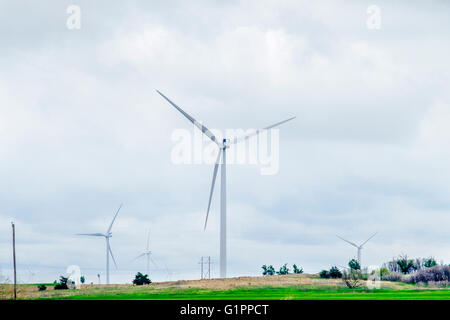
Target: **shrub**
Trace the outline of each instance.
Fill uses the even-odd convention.
[[[281,267],[280,267],[279,271],[276,273],[279,275],[285,275],[289,274],[289,269],[287,267],[287,263],[286,263]]]
[[[433,283],[445,282],[443,283],[450,281],[450,266],[434,266],[428,268],[422,269],[411,275],[406,279],[407,282],[414,283],[418,283],[422,282],[424,283],[435,282]]]
[[[335,266],[334,266],[330,268],[329,272],[329,276],[332,278],[342,278],[342,274],[340,270]]]
[[[293,266],[293,267],[294,274],[299,274],[303,273],[303,269],[301,268],[299,269],[295,263]]]
[[[80,281],[83,285],[85,282],[85,277],[83,276],[80,277]]]
[[[325,270],[321,270],[319,274],[320,278],[324,278],[326,279],[330,278],[330,274],[329,271]]]
[[[381,280],[388,281],[399,282],[404,280],[404,275],[398,272],[392,272],[384,275],[381,275]]]
[[[39,291],[45,291],[47,289],[46,285],[42,284],[37,286]]]
[[[69,289],[67,283],[69,279],[65,277],[61,276],[60,277],[59,284],[55,279],[54,284],[54,289],[57,290],[62,290]]]
[[[348,266],[349,266],[351,270],[361,270],[361,267],[357,260],[353,259],[349,261]]]
[[[135,277],[135,278],[132,282],[133,284],[138,285],[143,285],[150,284],[151,282],[151,280],[149,279],[147,274],[143,274],[139,272],[138,272]]]
[[[431,257],[427,259],[426,260],[424,263],[424,267],[429,268],[436,266],[437,264],[434,258]]]
[[[362,275],[360,271],[351,269],[349,272],[345,271],[343,272],[342,277],[343,282],[347,285],[348,288],[352,289],[360,286],[361,284]]]

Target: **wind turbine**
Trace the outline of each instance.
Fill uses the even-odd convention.
[[[111,257],[113,261],[116,268],[117,268],[117,265],[110,246],[110,238],[112,237],[112,233],[111,230],[117,216],[122,206],[122,204],[121,204],[118,209],[112,221],[107,230],[104,234],[102,233],[96,233],[80,234],[76,234],[78,235],[91,236],[104,237],[106,241],[106,284],[109,284],[109,257],[111,254]],[[98,274],[99,280],[100,282],[100,277]]]
[[[341,237],[337,235],[336,236],[342,240],[357,248],[357,259],[358,263],[362,269],[361,260],[361,252],[362,250],[364,245],[378,233],[379,232],[376,232],[360,245],[359,246],[356,244]]]
[[[158,267],[151,257],[152,252],[149,249],[150,231],[149,229],[148,233],[146,250],[142,253],[133,259],[133,261],[142,257],[145,256],[147,257],[147,271],[146,269],[147,275],[149,275],[149,265],[150,259],[155,266],[156,267]]]
[[[28,266],[27,269],[29,273],[29,278],[28,283],[33,283],[34,277],[36,276],[37,272],[38,271],[35,271],[31,270]]]
[[[168,98],[158,90],[156,90],[159,94],[198,128],[218,146],[219,150],[216,162],[215,163],[212,180],[204,228],[206,229],[210,207],[219,165],[221,165],[221,183],[220,206],[220,278],[226,278],[227,257],[226,242],[226,149],[230,147],[230,144],[235,144],[244,141],[257,134],[264,131],[280,125],[295,118],[295,116],[261,129],[255,131],[249,134],[240,137],[236,137],[232,140],[224,138],[222,142],[218,141],[212,132],[207,128],[197,121]]]

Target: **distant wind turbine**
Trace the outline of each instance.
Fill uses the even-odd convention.
[[[38,271],[35,271],[31,270],[28,266],[27,269],[29,273],[29,278],[28,283],[33,283],[34,277],[36,276],[37,272]]]
[[[152,252],[149,249],[150,234],[150,230],[149,229],[148,233],[146,250],[142,253],[133,259],[133,261],[145,256],[147,257],[147,267],[146,272],[148,276],[149,274],[149,267],[150,259],[155,266],[156,267],[158,267],[154,261],[151,257]]]
[[[112,237],[112,233],[111,230],[117,216],[122,206],[122,204],[121,204],[118,209],[112,221],[107,230],[104,234],[102,233],[94,233],[82,234],[78,234],[76,235],[91,236],[104,237],[106,241],[106,284],[109,284],[109,257],[111,254],[111,257],[113,261],[116,268],[117,268],[117,265],[110,246],[110,240],[108,240]],[[99,279],[100,282],[100,275],[98,275]]]
[[[357,248],[357,259],[358,263],[362,269],[361,260],[361,252],[362,250],[364,245],[378,233],[379,232],[376,232],[360,245],[359,246],[356,244],[341,237],[337,235],[336,236],[342,240]]]
[[[212,182],[210,192],[208,205],[204,227],[206,229],[210,207],[219,165],[221,163],[221,183],[220,206],[220,278],[226,278],[227,257],[226,248],[226,178],[226,149],[230,147],[230,144],[235,144],[246,140],[264,131],[280,125],[295,118],[295,116],[261,129],[255,131],[249,134],[240,137],[236,137],[232,140],[224,138],[222,142],[217,141],[217,139],[211,131],[196,120],[178,106],[158,90],[156,90],[161,96],[198,128],[218,146],[219,150],[216,162],[214,168]]]
[[[171,278],[174,273],[174,272],[169,269],[167,265],[168,264],[164,264],[164,266],[166,273],[166,280],[171,281]]]

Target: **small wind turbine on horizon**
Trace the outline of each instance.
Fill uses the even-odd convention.
[[[378,233],[379,232],[376,232],[365,241],[360,245],[359,246],[356,244],[341,237],[337,235],[336,236],[342,240],[357,248],[357,259],[358,263],[362,269],[361,260],[361,252],[363,248],[364,245]]]
[[[219,150],[214,168],[206,216],[204,227],[206,229],[210,207],[219,165],[221,165],[221,183],[220,206],[220,278],[226,278],[227,259],[226,238],[226,225],[227,221],[226,216],[226,155],[226,149],[230,147],[230,145],[245,141],[251,137],[287,122],[295,118],[295,116],[261,129],[255,131],[249,134],[240,137],[236,137],[232,140],[224,138],[222,141],[217,141],[217,139],[211,131],[196,120],[178,106],[158,90],[155,91],[160,95],[176,109],[181,113],[193,124],[199,129],[218,146]]]
[[[150,230],[149,229],[148,233],[146,250],[142,253],[133,259],[133,261],[145,256],[147,257],[147,265],[146,274],[149,275],[149,266],[151,260],[155,267],[158,267],[154,261],[151,257],[152,252],[149,249],[150,234]]]
[[[76,234],[78,235],[89,236],[104,237],[106,241],[106,284],[109,284],[109,257],[111,254],[111,257],[113,261],[116,268],[117,270],[117,265],[110,246],[110,238],[112,237],[112,233],[111,230],[115,221],[116,218],[122,206],[122,204],[121,204],[118,209],[112,221],[107,230],[104,234],[102,233],[96,233]],[[100,283],[100,275],[98,275],[99,281]]]

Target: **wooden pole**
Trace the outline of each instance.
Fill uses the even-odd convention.
[[[15,226],[13,222],[12,223],[11,222],[12,226],[13,246],[13,256],[14,274],[14,300],[18,299],[17,298],[17,286],[16,269],[16,262],[15,245]]]

